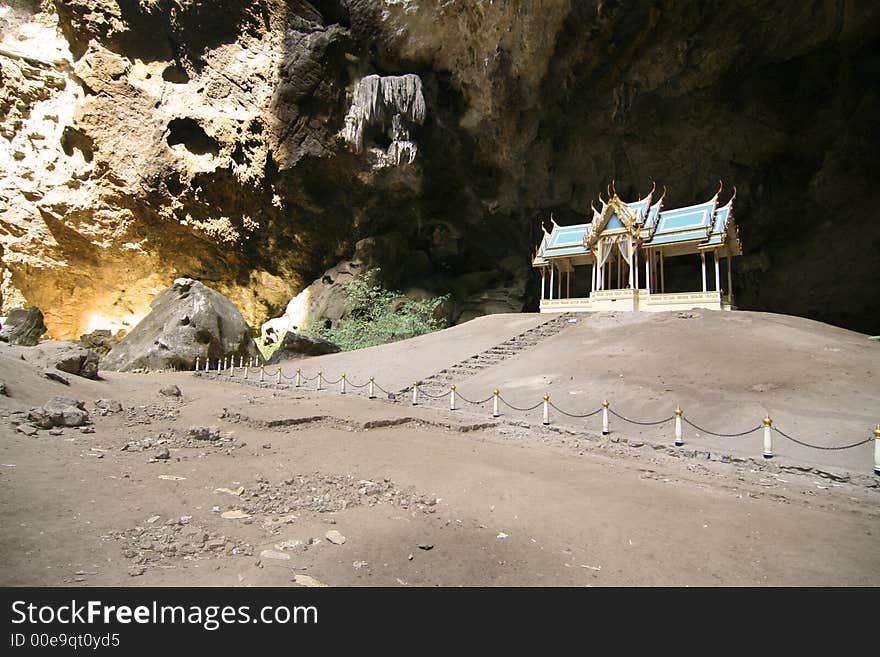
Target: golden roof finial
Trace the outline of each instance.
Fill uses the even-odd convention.
[[[723,189],[723,183],[720,179],[719,181],[719,188],[715,195],[715,197],[719,197]]]
[[[654,181],[652,181],[652,187],[649,193],[649,195],[653,195],[653,194],[656,190],[656,182]]]
[[[727,204],[730,205],[731,205],[733,201],[736,197],[737,189],[735,185],[734,186],[733,190],[733,194],[729,200]]]

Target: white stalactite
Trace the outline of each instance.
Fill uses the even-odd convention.
[[[400,76],[367,76],[358,81],[353,92],[352,103],[345,118],[345,125],[340,134],[354,153],[362,153],[364,146],[364,130],[366,126],[378,123],[388,127],[388,134],[392,141],[386,153],[387,162],[397,165],[414,162],[418,149],[416,143],[411,140],[407,124],[423,124],[426,110],[421,81],[418,75],[407,74]]]

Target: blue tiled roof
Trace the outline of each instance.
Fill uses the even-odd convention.
[[[644,245],[648,247],[682,242],[706,240],[706,230],[694,230],[681,233],[669,234],[662,235],[656,234],[652,240]]]
[[[715,212],[716,200],[714,197],[712,200],[702,204],[660,212],[654,242],[659,235],[682,231],[702,229],[704,234],[708,234],[711,222]]]
[[[549,242],[547,246],[547,250],[583,245],[584,238],[591,225],[590,223],[563,227],[554,225]]]

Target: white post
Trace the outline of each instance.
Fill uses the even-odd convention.
[[[234,358],[233,356],[230,360],[229,376],[234,378],[235,372]]]
[[[700,255],[701,259],[702,283],[702,291],[705,293],[707,290],[706,262],[705,255],[705,251],[701,251]]]
[[[653,258],[653,253],[650,251],[646,251],[645,269],[646,283],[646,291],[648,295],[650,295],[651,289],[651,262]]]
[[[228,358],[226,357],[224,357],[223,362],[223,370],[227,369],[227,364]]]
[[[595,261],[591,266],[591,295],[596,289],[596,273],[597,265]]]
[[[716,291],[719,292],[719,299],[720,297],[721,290],[720,279],[720,265],[718,257],[718,252],[716,249],[713,253],[713,258],[715,267],[715,277]]]
[[[550,269],[549,295],[549,300],[553,301],[553,292],[555,273],[555,267],[551,262]]]
[[[602,435],[609,435],[609,418],[608,413],[609,403],[606,399],[602,403],[603,410],[602,419]]]
[[[493,389],[493,411],[492,413],[493,417],[499,417],[500,414],[498,406],[499,394],[500,394],[498,389]]]
[[[548,394],[544,394],[543,399],[543,425],[550,425],[549,414],[549,403],[550,397]]]
[[[244,379],[246,380],[248,379],[249,371],[249,365],[245,365],[244,370]]]
[[[637,290],[639,289],[639,278],[638,255],[637,246],[634,242],[631,258],[632,258],[631,270],[634,280],[634,289]]]
[[[456,390],[455,384],[452,384],[450,388],[450,410],[452,411],[456,410],[455,404],[456,400],[455,394]]]
[[[209,372],[210,358],[206,357],[205,361],[205,365],[204,370],[207,374],[208,370]]]
[[[683,445],[682,432],[682,409],[677,406],[674,413],[675,415],[675,445],[679,447]]]
[[[340,387],[340,394],[346,394],[346,375],[344,372],[341,376]]]
[[[319,371],[317,375],[317,385],[316,390],[321,390],[322,378],[322,371]]]
[[[301,387],[301,369],[297,369],[296,373],[295,386],[296,387]]]
[[[771,432],[772,424],[772,420],[768,414],[763,420],[764,431],[763,438],[763,457],[768,460],[774,456],[772,449],[772,437]]]
[[[281,383],[282,373],[281,369],[279,364],[279,368],[276,374],[276,386],[280,386]]]
[[[368,398],[372,399],[375,397],[374,392],[374,378],[372,375],[369,380]]]
[[[240,356],[239,361],[239,368],[240,368],[244,366],[244,360],[243,356]]]
[[[200,359],[198,355],[195,360],[195,364],[194,369],[195,371],[199,371],[200,367]]]
[[[260,378],[259,380],[261,383],[265,381],[265,367],[261,365],[260,368]]]
[[[415,382],[412,385],[412,405],[417,405],[418,403],[418,384],[419,383]]]
[[[217,366],[217,374],[219,375],[221,372],[221,362],[219,358],[218,357]]]
[[[545,286],[546,268],[542,266],[541,271],[541,301],[545,301]]]
[[[874,436],[875,440],[874,447],[874,472],[876,475],[880,475],[880,425],[879,423],[873,431]]]
[[[558,299],[562,299],[561,289],[563,274],[562,270],[560,268],[560,275],[557,280],[557,297]]]

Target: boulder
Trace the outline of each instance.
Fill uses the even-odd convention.
[[[80,336],[79,343],[83,348],[93,350],[100,358],[105,355],[117,344],[119,340],[113,336],[109,330],[104,329],[100,329]]]
[[[269,359],[268,364],[274,364],[291,359],[335,353],[341,351],[340,347],[324,339],[291,332],[284,334],[281,344]]]
[[[159,394],[170,397],[181,397],[181,390],[177,385],[171,384],[164,387],[159,390]]]
[[[110,370],[125,371],[141,369],[192,369],[196,358],[213,360],[227,356],[248,357],[257,354],[250,328],[235,305],[220,293],[191,278],[177,278],[171,286],[159,294],[151,303],[151,311],[129,334],[110,350],[103,360],[103,367]]]
[[[0,332],[0,341],[23,346],[33,346],[37,344],[40,336],[44,334],[47,330],[43,320],[43,315],[38,307],[26,308],[19,308],[11,310]]]
[[[71,341],[44,341],[28,353],[28,360],[38,364],[47,370],[54,370],[91,379],[98,379],[98,373],[99,357],[97,353],[89,349],[81,348],[80,343]]]
[[[85,408],[84,402],[74,399],[63,397],[54,397],[41,407],[33,409],[28,413],[28,419],[36,426],[43,429],[50,429],[57,426],[70,427],[82,426],[89,422],[89,416]]]
[[[115,400],[102,398],[95,401],[94,403],[99,412],[106,413],[114,413],[121,412],[123,408],[121,403]]]
[[[61,371],[86,378],[93,379],[98,379],[98,369],[99,359],[98,354],[89,349],[76,348],[72,348],[61,356],[55,364],[55,368]]]

